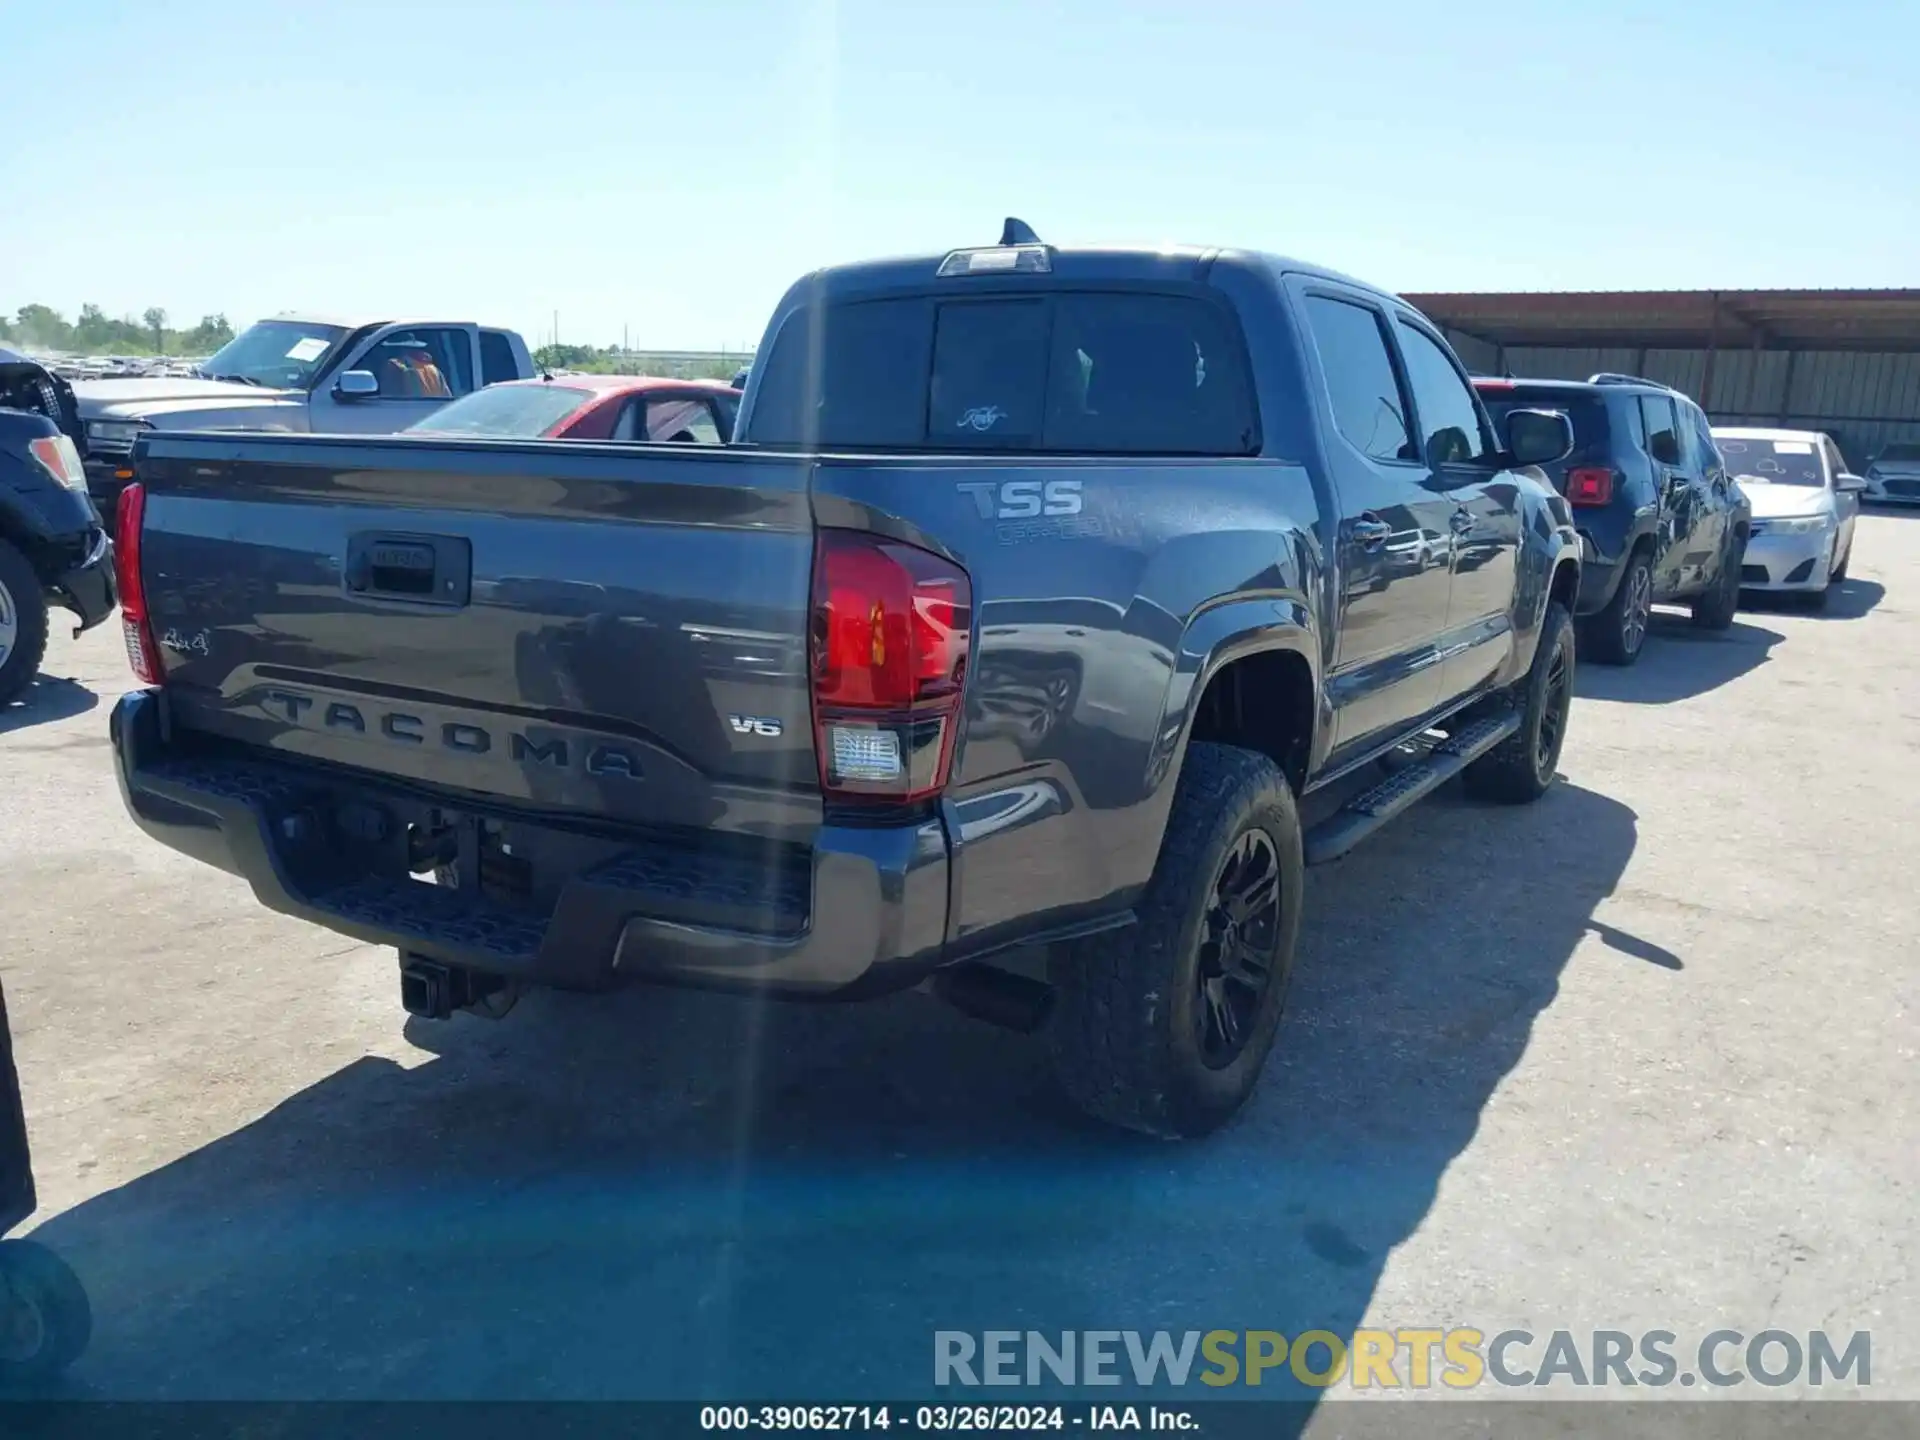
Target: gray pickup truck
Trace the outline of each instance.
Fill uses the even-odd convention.
[[[248,429],[319,433],[390,433],[405,429],[454,399],[498,381],[530,378],[535,372],[525,341],[514,331],[449,320],[356,318],[286,314],[252,324],[200,366],[199,376],[113,377],[79,381],[73,386],[86,433],[88,489],[108,526],[114,522],[118,494],[131,475],[129,459],[136,438],[152,430]]]
[[[1272,1047],[1293,965],[1306,866],[1334,858],[1454,774],[1492,801],[1529,802],[1551,785],[1569,712],[1579,551],[1567,507],[1538,471],[1572,444],[1564,415],[1516,409],[1496,431],[1458,363],[1429,322],[1391,295],[1322,269],[1239,250],[1053,248],[1011,221],[1000,245],[818,271],[795,284],[769,322],[731,446],[154,433],[141,439],[121,513],[120,579],[129,650],[146,685],[118,703],[110,725],[126,807],[153,838],[246,879],[264,905],[399,952],[404,1006],[414,1014],[497,1013],[526,985],[595,989],[637,979],[794,997],[860,998],[923,984],[966,1011],[1047,1036],[1066,1092],[1104,1120],[1167,1136],[1204,1134],[1240,1108]],[[1302,828],[1308,792],[1342,801]]]

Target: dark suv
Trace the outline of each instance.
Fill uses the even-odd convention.
[[[1713,631],[1730,627],[1738,604],[1740,569],[1750,527],[1750,505],[1725,468],[1704,414],[1689,397],[1650,380],[1600,373],[1585,382],[1478,377],[1474,382],[1497,424],[1512,410],[1549,408],[1565,412],[1574,424],[1575,448],[1566,459],[1543,468],[1571,506],[1584,551],[1578,609],[1582,654],[1618,666],[1633,663],[1644,644],[1653,603],[1688,603],[1696,624]]]

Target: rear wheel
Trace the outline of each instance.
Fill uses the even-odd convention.
[[[1511,805],[1532,802],[1547,792],[1555,776],[1571,708],[1576,662],[1574,627],[1566,609],[1556,601],[1548,603],[1534,660],[1527,676],[1501,697],[1521,711],[1521,725],[1513,736],[1465,769],[1463,779],[1470,795]]]
[[[92,1319],[90,1305],[80,1281],[69,1266],[49,1249],[31,1240],[0,1241],[0,1383],[19,1384],[50,1378],[65,1369],[85,1350],[91,1336]]]
[[[1710,631],[1724,631],[1732,626],[1738,608],[1740,589],[1740,573],[1744,558],[1746,541],[1744,536],[1735,536],[1730,541],[1722,560],[1721,571],[1713,587],[1693,602],[1691,612],[1692,621],[1697,627]]]
[[[6,540],[0,540],[0,706],[11,701],[24,690],[38,672],[46,646],[48,613],[38,576],[21,552]]]
[[[1117,1126],[1171,1138],[1204,1136],[1229,1120],[1251,1095],[1275,1039],[1293,967],[1303,886],[1303,853],[1295,798],[1281,769],[1262,754],[1222,744],[1192,744],[1181,771],[1162,849],[1133,926],[1055,947],[1048,968],[1057,995],[1047,1037],[1062,1090],[1085,1112]]]
[[[1648,550],[1641,548],[1632,552],[1613,595],[1606,606],[1586,619],[1582,626],[1582,648],[1602,663],[1625,666],[1634,663],[1644,645],[1650,623],[1653,600],[1653,580],[1651,560]]]

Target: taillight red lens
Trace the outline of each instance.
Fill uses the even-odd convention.
[[[152,637],[142,575],[141,546],[145,499],[144,486],[137,482],[128,485],[119,495],[116,518],[115,569],[125,644],[131,669],[143,684],[158,684],[162,678],[157,649]]]
[[[1610,502],[1614,483],[1613,470],[1603,467],[1574,467],[1567,472],[1565,494],[1569,504],[1583,506],[1601,506]]]
[[[902,802],[918,800],[944,789],[950,769],[970,646],[971,596],[969,577],[959,566],[927,551],[865,532],[827,529],[819,532],[813,579],[810,655],[817,752],[822,787],[830,798]]]

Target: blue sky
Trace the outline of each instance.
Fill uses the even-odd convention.
[[[543,0],[337,0],[282,6],[190,0],[0,0],[0,311],[38,300],[72,315],[88,300],[116,315],[162,304],[179,324],[221,310],[237,324],[282,309],[431,313],[508,323],[544,340],[558,310],[561,339],[694,348],[753,342],[785,284],[820,262],[989,242],[1009,212],[1057,242],[1193,241],[1267,248],[1332,265],[1398,290],[1919,285],[1920,5],[1852,0],[1543,3],[1231,0]]]

